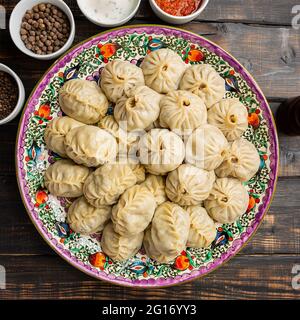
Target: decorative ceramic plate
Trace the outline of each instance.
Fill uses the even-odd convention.
[[[271,112],[266,100],[258,86],[246,70],[229,54],[215,44],[195,34],[179,29],[162,26],[146,26],[142,25],[117,29],[94,36],[72,49],[57,61],[42,78],[33,91],[24,110],[20,123],[16,151],[16,162],[18,183],[25,206],[32,221],[47,243],[62,257],[75,267],[92,276],[122,285],[151,287],[173,285],[205,275],[221,265],[238,252],[256,230],[268,208],[275,188],[278,165],[278,144],[276,132]],[[245,184],[249,194],[249,205],[247,210],[239,220],[232,224],[218,225],[216,238],[210,247],[205,249],[196,249],[188,248],[170,264],[159,264],[149,259],[142,248],[135,257],[124,262],[114,262],[102,252],[99,242],[101,234],[86,236],[73,232],[66,222],[66,212],[71,203],[71,199],[54,197],[44,188],[44,172],[51,163],[58,160],[59,156],[47,149],[43,138],[46,125],[52,119],[62,115],[58,101],[58,91],[67,80],[78,78],[99,82],[104,65],[114,59],[127,60],[138,66],[147,53],[167,46],[176,51],[187,64],[209,63],[226,81],[226,97],[237,97],[248,109],[249,128],[243,136],[255,145],[260,155],[261,160],[259,172]],[[110,114],[114,106],[109,107]]]

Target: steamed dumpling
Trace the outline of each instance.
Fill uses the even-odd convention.
[[[78,121],[82,122],[86,124],[92,124],[96,123],[103,117],[104,117],[108,109],[108,100],[99,87],[94,81],[83,80],[79,79],[74,79],[66,82],[60,90],[59,95],[59,101],[61,108],[65,114],[74,119]]]
[[[119,138],[119,130],[121,130],[123,129],[120,129],[118,123],[112,115],[107,115],[101,119],[98,124],[98,127],[107,131],[113,136],[117,139]]]
[[[229,142],[237,139],[242,136],[248,127],[248,113],[247,109],[238,99],[234,98],[227,98],[229,99],[224,99],[212,106],[208,113],[208,122],[213,125],[219,128],[223,133]]]
[[[184,158],[185,154],[185,149],[184,144],[180,137],[174,133],[166,129],[152,129],[146,134],[142,137],[139,143],[139,157],[140,161],[146,168],[147,172],[157,175],[163,175],[171,171],[176,169],[182,162]]]
[[[147,132],[151,130],[152,129],[156,128],[160,128],[161,127],[159,121],[159,117],[157,120],[152,123],[146,128],[145,127],[145,131],[147,131]]]
[[[134,256],[139,250],[141,248],[144,234],[144,231],[134,235],[124,235],[122,236],[115,232],[112,223],[110,223],[105,226],[102,236],[101,241],[101,247],[104,253],[108,255],[112,259],[116,261],[123,261],[128,259]]]
[[[83,166],[76,164],[70,160],[60,160],[49,166],[46,172],[44,177],[45,185],[49,192],[55,196],[66,197],[80,197],[83,193],[83,185],[90,173],[89,169]]]
[[[186,146],[186,155],[185,159],[186,163],[188,163],[209,171],[217,168],[222,162],[224,158],[226,152],[228,148],[228,142],[224,135],[218,128],[208,124],[207,124],[196,129],[190,136],[187,141]]]
[[[197,128],[201,125],[207,123],[207,112],[206,107],[204,103],[201,98],[194,94],[187,91],[180,90],[176,91],[172,91],[162,98],[160,105],[161,108],[159,120],[161,126],[163,127],[170,128],[170,130],[178,130],[183,134],[185,129],[186,131],[188,129],[193,130]]]
[[[68,210],[67,220],[72,230],[79,233],[84,234],[90,234],[102,231],[105,225],[109,220],[111,216],[111,206],[102,206],[98,208],[93,207],[88,203],[84,197],[80,197],[74,201]]]
[[[255,175],[259,168],[260,162],[260,158],[258,153],[254,145],[248,141],[242,138],[241,138],[232,142],[229,150],[226,154],[223,162],[216,170],[217,176],[222,177],[230,176],[235,177],[243,181],[247,181],[251,179]]]
[[[106,115],[98,124],[99,128],[103,129],[109,132],[113,136],[114,136],[118,145],[118,158],[121,163],[131,163],[133,164],[139,162],[136,155],[138,146],[138,142],[140,138],[139,132],[128,132],[119,127],[118,123],[112,115]]]
[[[203,248],[207,247],[215,240],[217,232],[216,227],[214,222],[208,214],[205,208],[198,206],[189,206],[184,209],[190,214],[190,228],[187,243],[187,247],[198,248]]]
[[[168,200],[167,199],[165,188],[165,178],[162,176],[155,175],[149,174],[146,179],[142,184],[144,186],[154,195],[156,202],[157,205],[159,205]]]
[[[177,90],[180,81],[183,74],[186,69],[186,64],[182,60],[180,56],[175,52],[169,49],[160,49],[152,52],[146,56],[141,65],[144,74],[145,80],[146,85],[154,90],[159,93],[165,94],[173,90]]]
[[[148,256],[154,260],[160,263],[168,263],[175,259],[178,255],[178,253],[176,250],[174,254],[174,252],[169,256],[163,254],[159,251],[158,251],[154,245],[151,235],[151,227],[150,227],[145,231],[145,235],[143,241],[143,245],[147,255]]]
[[[124,123],[128,132],[137,129],[145,129],[158,118],[160,110],[159,101],[160,103],[161,96],[153,90],[145,86],[140,86],[131,91],[128,97],[124,96],[118,100],[114,109],[114,115],[119,124],[125,130]]]
[[[66,153],[72,160],[79,164],[82,164],[89,167],[96,167],[105,163],[110,162],[115,160],[117,151],[117,144],[115,139],[110,133],[95,126],[84,126],[82,127],[78,127],[73,129],[66,135],[65,140]]]
[[[120,195],[127,189],[136,184],[137,180],[136,176],[132,170],[129,165],[123,164],[105,164],[94,171],[89,177],[86,181],[83,190],[85,196],[88,202],[92,205],[96,207],[100,207],[103,205],[111,205],[117,202]]]
[[[84,124],[73,119],[69,117],[65,116],[66,117],[58,117],[49,122],[45,130],[44,138],[48,149],[53,151],[62,157],[66,157],[67,156],[65,148],[65,142],[64,142],[66,134],[72,129],[78,127],[83,126]]]
[[[128,165],[132,170],[137,179],[137,182],[138,184],[144,182],[146,178],[146,174],[144,166],[140,164],[133,164],[129,163]]]
[[[239,180],[234,178],[218,178],[214,184],[210,194],[208,198],[204,203],[206,209],[209,215],[216,221],[220,223],[232,223],[235,221],[245,213],[248,206],[249,200],[249,196],[247,190]]]
[[[143,231],[147,228],[151,221],[156,207],[156,202],[154,197],[150,191],[143,186],[139,185],[135,185],[124,192],[120,198],[117,204],[113,207],[112,212],[112,221],[114,225],[114,229],[118,234],[123,235],[130,235],[137,234]]]
[[[166,193],[169,199],[174,202],[184,206],[189,205],[194,205],[199,204],[208,197],[213,185],[215,178],[214,171],[207,171],[188,164],[183,164],[175,170],[169,173],[166,182]]]
[[[180,89],[190,91],[195,94],[199,96],[205,103],[207,108],[209,108],[214,104],[221,100],[225,94],[225,82],[224,80],[213,67],[207,64],[202,64],[198,65],[194,65],[188,68],[184,74],[181,80],[180,85]]]
[[[141,69],[135,65],[127,61],[117,60],[113,60],[106,65],[101,74],[101,87],[104,92],[109,100],[115,103],[124,95],[128,96],[131,90],[136,87],[141,86],[145,84],[143,73]]]
[[[186,247],[190,225],[190,221],[189,214],[182,208],[178,205],[174,203],[167,201],[159,206],[156,210],[152,221],[151,232],[151,236],[154,245],[157,250],[161,254],[165,256],[174,258],[182,252]]]

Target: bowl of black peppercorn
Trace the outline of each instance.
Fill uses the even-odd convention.
[[[21,80],[15,72],[4,64],[0,64],[0,125],[6,124],[12,120],[18,115],[22,108],[24,104],[25,98],[25,92],[23,84]]]

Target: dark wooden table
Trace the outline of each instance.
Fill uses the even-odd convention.
[[[0,299],[49,298],[60,298],[131,299],[135,298],[160,299],[192,298],[199,299],[251,299],[296,298],[300,297],[300,291],[292,288],[292,267],[300,262],[300,137],[290,137],[279,133],[280,145],[280,174],[276,194],[271,207],[256,235],[242,251],[228,263],[206,277],[192,282],[171,288],[146,290],[125,288],[98,281],[82,273],[71,266],[52,251],[42,239],[30,221],[20,199],[16,181],[14,162],[15,141],[19,117],[11,123],[0,127],[0,264],[6,268],[7,278],[6,290],[0,290]],[[198,19],[182,27],[200,34],[217,43],[238,58],[254,76],[266,95],[274,112],[283,99],[300,95],[300,30],[292,28],[292,7],[297,4],[298,0],[211,0],[207,8]],[[52,62],[42,62],[29,58],[16,49],[7,30],[0,30],[0,62],[6,64],[15,70],[22,78],[28,96],[35,84]],[[68,0],[75,17],[77,30],[74,44],[104,30],[86,20],[79,10],[75,1]],[[151,10],[147,0],[144,0],[135,18],[129,24],[146,23],[162,23]],[[17,1],[0,0],[0,4],[4,5],[9,15]]]

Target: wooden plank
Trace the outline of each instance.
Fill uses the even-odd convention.
[[[143,297],[159,299],[164,298],[205,298],[209,299],[224,298],[264,299],[269,298],[299,298],[299,292],[291,288],[291,269],[294,264],[299,262],[300,236],[299,220],[300,200],[298,196],[300,170],[299,159],[299,137],[290,137],[280,134],[281,159],[280,176],[277,192],[270,210],[256,235],[238,256],[217,271],[203,279],[168,289],[143,290],[123,288],[92,279],[67,264],[50,249],[38,234],[27,215],[20,199],[14,174],[14,145],[17,127],[17,119],[13,123],[0,127],[1,142],[0,147],[0,265],[5,265],[7,272],[7,291],[0,290],[0,298],[68,298],[131,299]],[[296,0],[277,1],[241,0],[213,0],[197,20],[183,27],[205,36],[221,45],[240,60],[256,78],[270,101],[278,102],[288,97],[299,95],[300,84],[299,71],[300,33],[288,27],[291,23],[291,7],[297,4]],[[0,35],[1,50],[0,55],[1,62],[8,64],[22,77],[28,95],[42,74],[52,62],[34,60],[20,53],[12,43],[8,31],[1,30]],[[75,0],[66,0],[75,15],[77,30],[74,44],[104,30],[87,21],[80,12]],[[143,0],[135,20],[129,23],[163,23],[152,13],[147,0]],[[3,0],[1,4],[6,6],[9,12],[18,1]],[[272,103],[272,109],[276,110],[278,103]]]
[[[296,30],[286,27],[279,28],[269,27],[262,28],[258,26],[239,24],[225,23],[227,24],[213,24],[211,27],[216,29],[206,37],[218,44],[238,59],[248,70],[254,77],[267,97],[278,98],[298,96],[300,88],[300,79],[299,75],[300,67],[300,33]],[[197,23],[184,26],[187,30],[202,34],[202,24]]]
[[[242,251],[241,255],[254,254],[292,254],[300,252],[300,215],[298,214],[300,210],[300,200],[298,196],[298,190],[300,182],[300,178],[280,178],[277,187],[277,191],[270,209],[257,233]],[[0,176],[0,209],[1,213],[0,218],[0,254],[54,254],[38,234],[31,222],[21,202],[15,179],[11,176]]]
[[[280,157],[280,165],[279,176],[300,176],[300,151],[299,147],[300,143],[300,136],[288,136],[283,133],[279,134]]]
[[[0,299],[24,299],[28,298],[41,299],[49,298],[56,299],[112,299],[140,299],[142,293],[143,299],[222,299],[299,299],[299,291],[293,290],[291,283],[292,279],[291,268],[300,261],[297,256],[282,256],[250,256],[244,257],[240,256],[232,260],[214,272],[201,279],[169,288],[146,289],[128,288],[109,284],[103,281],[96,280],[69,266],[66,262],[59,258],[46,256],[41,257],[13,256],[0,257],[0,264],[6,268],[7,281],[6,290],[0,290]]]
[[[237,58],[255,77],[258,83],[267,97],[277,99],[299,95],[300,87],[300,34],[298,31],[288,27],[265,27],[241,24],[223,23],[191,23],[183,26],[183,28],[205,36],[209,39],[217,43]],[[25,56],[15,48],[11,41],[7,31],[2,42],[4,44],[0,54],[0,59],[5,63],[11,66],[21,77],[25,84],[27,95],[44,72],[40,70],[46,70],[51,63],[50,61],[42,62],[26,57],[28,63],[24,64],[24,60]],[[74,44],[95,34],[101,30],[96,26],[92,24],[88,24],[83,20],[77,21],[77,32]]]
[[[15,156],[14,151],[15,147],[13,143],[13,142],[10,143],[0,144],[0,171],[2,174],[15,176]],[[5,128],[6,126],[7,125],[3,126],[0,126]]]
[[[292,13],[292,7],[299,3],[295,0],[278,1],[270,0],[228,0],[225,1],[221,0],[213,0],[215,1],[210,1],[203,13],[198,17],[197,21],[224,21],[249,23],[266,24],[290,25],[293,16]]]
[[[206,8],[195,21],[219,21],[242,22],[262,24],[290,25],[293,16],[291,8],[297,4],[296,0],[277,1],[267,0],[262,1],[258,0],[225,0],[213,0],[215,1],[210,1]],[[135,17],[137,19],[142,19],[153,20],[154,16],[154,12],[152,11],[148,0],[142,0],[141,5]],[[69,5],[75,17],[84,19],[84,17],[79,8],[76,0],[66,0],[65,2]],[[7,9],[9,14],[17,2],[17,1],[4,0],[2,3]]]

